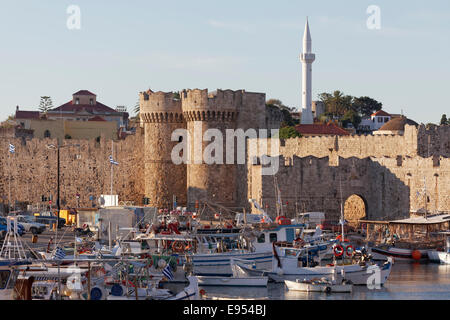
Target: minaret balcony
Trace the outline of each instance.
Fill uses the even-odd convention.
[[[302,53],[300,56],[300,60],[303,62],[311,63],[315,61],[315,54],[311,53]]]

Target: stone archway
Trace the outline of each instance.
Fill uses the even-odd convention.
[[[357,227],[358,220],[365,219],[367,214],[367,204],[364,198],[358,195],[354,194],[345,200],[344,209],[344,217],[348,222],[350,226]]]

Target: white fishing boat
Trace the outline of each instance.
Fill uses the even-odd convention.
[[[284,280],[285,283],[289,291],[315,292],[334,293],[352,293],[353,284],[338,284],[328,280],[329,279],[307,280],[303,280],[297,279],[296,281]]]
[[[219,286],[242,287],[267,287],[268,280],[268,276],[246,276],[244,272],[236,265],[233,259],[231,265],[233,276],[229,277],[213,276],[197,276],[200,286]]]
[[[200,292],[198,286],[198,282],[197,277],[191,276],[187,278],[190,284],[186,287],[183,290],[177,293],[174,293],[167,289],[155,288],[138,288],[137,294],[133,287],[124,292],[123,287],[119,286],[114,287],[110,290],[106,300],[201,300]]]
[[[444,264],[450,264],[450,236],[448,236],[446,242],[446,247],[444,251],[438,251],[434,250],[428,252],[429,258],[432,262],[433,261]],[[446,232],[445,234],[449,235],[450,233]]]
[[[302,248],[284,248],[274,245],[274,256],[271,269],[262,269],[254,268],[251,264],[240,261],[236,261],[236,265],[240,267],[247,276],[267,276],[271,279],[277,282],[283,282],[286,280],[296,281],[298,279],[303,279],[310,280],[316,278],[326,278],[331,279],[336,271],[338,274],[345,273],[345,278],[355,285],[367,285],[372,275],[375,275],[377,284],[383,285],[387,280],[391,272],[393,263],[391,258],[381,266],[368,262],[357,263],[351,264],[309,267],[303,267],[299,258],[302,252]]]

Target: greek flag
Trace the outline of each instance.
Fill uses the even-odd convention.
[[[53,260],[61,260],[65,258],[66,254],[64,250],[61,247],[57,247],[56,250],[53,255]]]
[[[174,276],[171,270],[171,268],[169,264],[167,264],[167,265],[162,272],[164,276],[170,280],[173,280],[174,278]]]
[[[11,153],[15,153],[15,146],[14,145],[10,143],[9,146],[9,152]]]
[[[114,165],[118,165],[119,163],[118,162],[114,160],[112,155],[110,155],[109,158],[110,163]]]

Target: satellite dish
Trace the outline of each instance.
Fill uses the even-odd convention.
[[[104,197],[99,197],[98,200],[99,205],[102,206],[105,204],[105,200]]]

